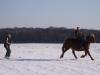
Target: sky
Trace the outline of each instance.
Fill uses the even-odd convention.
[[[59,27],[74,28],[78,26],[82,28],[93,29],[100,29],[100,0],[0,0],[0,28],[15,27],[38,27],[45,28],[53,26],[55,27]]]

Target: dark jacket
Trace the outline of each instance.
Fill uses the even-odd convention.
[[[4,42],[4,46],[10,46],[11,42],[11,37],[10,39],[7,35]]]

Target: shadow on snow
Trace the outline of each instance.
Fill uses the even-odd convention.
[[[75,59],[9,59],[12,61],[60,61],[73,60],[77,60]]]

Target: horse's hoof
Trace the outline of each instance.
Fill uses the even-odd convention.
[[[60,60],[62,58],[60,55]]]
[[[93,60],[94,62],[94,59],[90,59]]]
[[[62,56],[61,54],[60,59],[63,58],[63,54]]]
[[[84,58],[86,56],[82,55],[81,58]]]
[[[75,59],[78,59],[76,56]]]

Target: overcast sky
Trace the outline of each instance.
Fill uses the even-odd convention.
[[[0,28],[13,27],[43,27],[43,28],[52,26],[57,27],[76,28],[74,27],[79,26],[82,28],[86,28],[91,29],[89,28],[96,29],[100,29],[100,0],[0,0]]]

